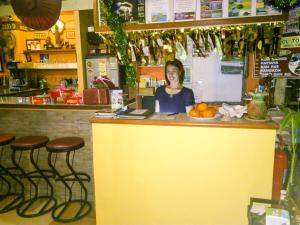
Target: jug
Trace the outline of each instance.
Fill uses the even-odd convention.
[[[247,108],[248,118],[256,120],[265,120],[267,115],[267,107],[265,102],[264,99],[268,94],[267,92],[258,93],[250,92],[250,95],[252,98],[251,102],[248,104]]]

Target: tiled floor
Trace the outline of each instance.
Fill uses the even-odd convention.
[[[39,217],[31,218],[22,218],[17,215],[15,211],[12,211],[4,214],[0,214],[0,225],[59,225],[63,224],[74,225],[96,225],[95,214],[91,213],[84,218],[76,222],[68,223],[62,223],[54,222],[52,218],[50,213],[47,214]]]

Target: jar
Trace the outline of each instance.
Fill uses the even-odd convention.
[[[251,102],[248,104],[247,108],[248,118],[256,120],[265,120],[267,115],[267,108],[264,99],[268,94],[267,92],[258,93],[250,92],[250,95],[252,98]]]

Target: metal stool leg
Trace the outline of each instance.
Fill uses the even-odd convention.
[[[87,191],[83,183],[82,182],[80,176],[79,178],[70,163],[70,152],[67,152],[66,159],[66,163],[71,172],[71,174],[66,175],[62,176],[55,168],[52,163],[51,157],[52,153],[50,152],[48,157],[48,161],[49,165],[53,171],[55,171],[56,175],[58,176],[57,180],[61,181],[67,189],[69,193],[69,197],[67,201],[62,203],[55,207],[55,208],[52,213],[52,217],[53,217],[55,221],[62,222],[72,222],[80,219],[87,215],[91,210],[91,205],[87,200]],[[72,200],[72,189],[68,183],[66,182],[68,181],[74,181],[79,182],[80,186],[84,191],[85,192],[85,196],[84,200]],[[79,209],[72,217],[68,218],[63,218],[63,214],[73,203],[80,203],[80,207]],[[70,175],[73,175],[74,177],[73,179],[65,178]]]
[[[0,164],[1,177],[5,183],[6,182],[8,184],[8,188],[7,193],[3,196],[2,197],[0,201],[0,214],[3,213],[16,209],[19,205],[23,203],[24,199],[24,186],[22,182],[17,178],[19,176],[10,172],[10,169],[16,169],[14,168],[7,168]],[[12,179],[17,186],[17,184],[21,187],[20,193],[14,192],[12,190],[11,184],[9,180],[4,177],[6,176]],[[2,158],[2,154],[4,147],[5,146],[2,146],[0,159]]]
[[[49,212],[55,207],[56,203],[56,199],[54,199],[53,194],[53,188],[51,184],[44,174],[39,168],[35,162],[34,157],[34,153],[35,149],[31,149],[30,152],[30,161],[36,170],[32,172],[28,173],[16,162],[15,158],[16,150],[13,150],[13,154],[12,159],[14,165],[21,171],[23,178],[27,179],[33,187],[34,189],[34,194],[33,198],[30,194],[30,198],[28,200],[24,201],[22,205],[20,205],[17,209],[17,214],[22,217],[30,218],[38,216],[45,214]],[[34,180],[33,179],[36,178],[43,178],[46,182],[48,186],[49,183],[51,188],[52,187],[50,196],[39,196],[39,191],[38,186]],[[32,211],[32,206],[33,206],[40,200],[44,200],[42,199],[47,200],[43,207],[41,208],[37,211]]]

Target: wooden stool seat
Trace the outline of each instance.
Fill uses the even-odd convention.
[[[4,134],[0,134],[0,146],[6,145],[8,144],[15,139],[15,136],[12,134],[6,133],[2,133]]]
[[[78,137],[64,137],[62,138],[58,138],[54,140],[47,143],[46,147],[49,152],[57,153],[62,152],[67,152],[76,150],[82,148],[84,145],[84,141],[82,138]]]
[[[15,150],[26,150],[40,148],[46,145],[46,144],[49,140],[49,138],[45,136],[25,136],[14,140],[11,144],[11,148]]]

